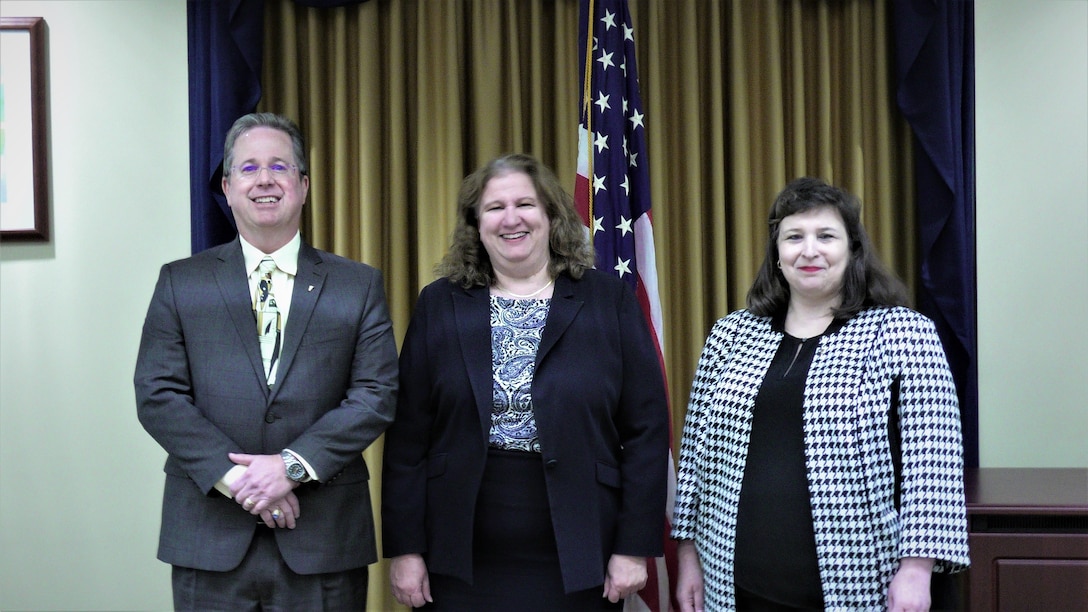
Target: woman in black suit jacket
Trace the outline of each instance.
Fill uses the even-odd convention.
[[[404,605],[452,609],[572,610],[622,606],[621,599],[645,586],[647,557],[662,555],[669,436],[665,389],[656,351],[633,291],[619,279],[592,269],[593,253],[571,199],[548,169],[529,156],[512,155],[496,159],[465,179],[459,198],[460,214],[450,250],[437,269],[442,278],[425,287],[419,297],[400,353],[400,390],[396,420],[386,434],[383,482],[383,550],[390,558],[393,595]]]

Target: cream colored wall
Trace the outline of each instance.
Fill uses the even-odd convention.
[[[2,1],[0,15],[45,16],[49,27],[53,239],[47,244],[0,246],[0,610],[164,610],[170,608],[169,567],[155,560],[163,453],[136,421],[131,380],[140,326],[160,264],[189,254],[186,32],[183,0]],[[981,454],[983,466],[1088,466],[1088,321],[1088,143],[1086,85],[1088,49],[1088,2],[1081,0],[981,0],[976,6],[978,56],[979,301]]]
[[[977,219],[980,415],[980,466],[985,467],[1088,467],[1088,0],[981,0],[976,4],[977,94]]]
[[[189,254],[186,6],[184,0],[64,1],[2,1],[0,16],[44,16],[48,27],[52,217],[53,236],[48,244],[0,246],[0,610],[165,610],[170,608],[169,567],[155,559],[165,453],[141,429],[135,414],[132,374],[142,321],[161,263]]]

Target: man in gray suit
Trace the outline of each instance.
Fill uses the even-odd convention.
[[[298,227],[309,184],[305,143],[297,126],[287,118],[265,113],[243,116],[226,137],[222,186],[238,227],[239,239],[163,266],[145,319],[134,379],[139,420],[168,454],[158,558],[171,564],[175,608],[189,610],[358,610],[366,607],[367,565],[377,560],[367,469],[361,453],[390,425],[395,407],[398,357],[379,270],[315,249],[302,241]]]

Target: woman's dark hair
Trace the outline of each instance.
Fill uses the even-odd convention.
[[[565,191],[554,173],[533,157],[522,154],[508,154],[491,161],[464,179],[458,199],[459,213],[448,252],[436,267],[436,273],[466,288],[491,285],[494,275],[492,264],[479,236],[479,204],[490,179],[511,173],[523,173],[530,178],[550,223],[549,247],[550,255],[549,272],[553,277],[565,271],[576,279],[581,277],[584,271],[595,266],[595,256],[580,217],[575,210],[572,197]]]
[[[839,212],[848,235],[850,254],[843,277],[841,304],[832,312],[836,318],[849,318],[867,307],[879,305],[894,306],[908,304],[906,286],[881,263],[860,220],[861,207],[857,198],[845,190],[830,185],[820,179],[804,177],[793,180],[778,194],[771,208],[768,220],[769,233],[764,260],[747,295],[747,309],[758,316],[772,316],[784,313],[789,305],[790,288],[778,265],[778,240],[780,223],[785,217],[821,208],[828,208]]]

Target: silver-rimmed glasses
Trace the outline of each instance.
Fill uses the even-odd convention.
[[[273,177],[283,177],[288,175],[293,171],[297,169],[296,165],[283,163],[274,163],[267,166],[261,166],[254,164],[245,164],[238,166],[233,166],[229,169],[239,177],[249,179],[256,178],[262,170],[268,170]]]

